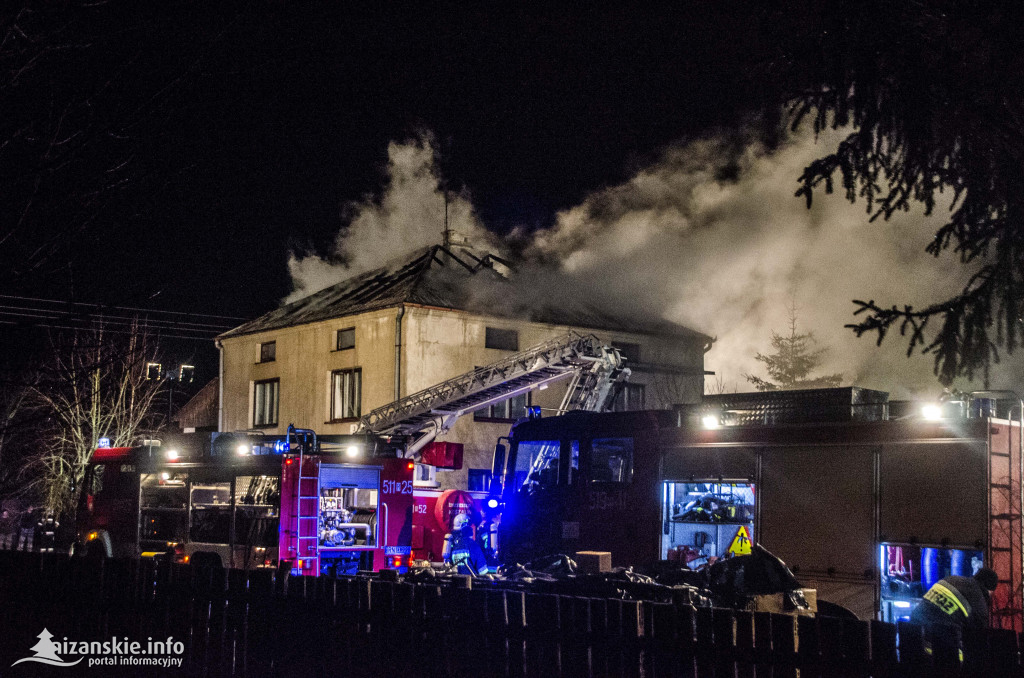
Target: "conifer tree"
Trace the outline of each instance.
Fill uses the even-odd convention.
[[[773,352],[767,355],[759,353],[754,358],[765,365],[769,376],[768,380],[749,374],[743,375],[759,391],[838,387],[842,380],[841,373],[812,378],[811,373],[820,365],[827,351],[826,347],[814,348],[816,342],[812,332],[798,333],[795,300],[789,307],[789,334],[784,336],[773,331],[771,340]]]
[[[858,322],[849,325],[857,335],[874,335],[879,343],[896,332],[907,341],[908,355],[917,350],[933,354],[936,374],[944,385],[961,376],[971,379],[980,374],[988,383],[991,365],[999,362],[1001,348],[1010,354],[1024,342],[1024,100],[1024,51],[1019,49],[1020,27],[1024,22],[1024,2],[963,3],[952,0],[801,0],[768,9],[764,21],[778,40],[770,66],[788,91],[794,129],[807,119],[817,134],[831,128],[848,132],[835,151],[809,163],[800,178],[798,192],[810,205],[813,197],[839,190],[852,202],[863,203],[872,219],[886,220],[917,205],[927,213],[946,212],[945,220],[926,249],[936,257],[951,251],[968,269],[970,278],[958,294],[921,307],[899,302],[897,289],[891,301],[855,300]]]

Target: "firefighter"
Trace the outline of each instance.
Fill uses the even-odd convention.
[[[0,549],[9,549],[16,545],[16,536],[15,520],[12,516],[9,510],[5,508],[0,513]]]
[[[470,518],[467,514],[461,513],[452,518],[452,532],[445,536],[443,556],[445,562],[456,567],[459,574],[470,574],[475,576],[489,573],[489,570],[482,549],[473,537],[470,522]]]
[[[926,592],[922,601],[914,610],[911,616],[912,622],[926,626],[958,626],[962,628],[986,628],[989,623],[989,610],[990,592],[994,591],[998,582],[998,577],[992,569],[982,568],[973,577],[953,576],[943,577]]]
[[[29,506],[22,514],[20,518],[20,530],[15,548],[17,550],[31,551],[34,550],[36,543],[35,535],[37,526],[34,514],[36,510],[34,506]]]

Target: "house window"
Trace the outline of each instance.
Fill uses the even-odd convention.
[[[278,421],[279,397],[279,378],[270,380],[258,381],[254,383],[254,404],[253,425],[256,427],[277,425]]]
[[[635,365],[640,362],[640,344],[619,342],[612,341],[611,346],[619,351],[620,355],[626,360],[627,365]]]
[[[615,398],[611,410],[615,412],[638,411],[644,409],[645,393],[645,388],[643,384],[638,384],[626,383],[622,389]]]
[[[338,370],[331,373],[331,420],[335,421],[360,418],[361,414],[361,369]]]
[[[530,402],[528,393],[524,393],[481,409],[474,412],[474,419],[485,421],[512,421],[526,416]]]
[[[470,468],[468,471],[468,490],[473,491],[484,492],[489,490],[491,473],[488,469],[476,469]]]
[[[268,342],[264,342],[260,344],[260,357],[259,362],[272,362],[276,360],[276,341],[272,341]]]
[[[518,330],[501,329],[488,327],[485,330],[485,347],[502,350],[515,351],[519,350]]]
[[[355,348],[355,328],[348,328],[346,329],[337,330],[336,345],[336,350],[340,351]]]

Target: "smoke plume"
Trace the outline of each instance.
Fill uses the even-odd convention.
[[[811,331],[829,353],[817,374],[843,372],[846,383],[889,390],[896,396],[938,391],[931,356],[906,357],[906,343],[898,336],[889,336],[880,348],[867,336],[858,339],[843,325],[853,322],[853,298],[919,306],[946,298],[961,289],[970,271],[957,263],[925,253],[925,246],[948,216],[948,204],[926,217],[922,210],[899,214],[890,221],[870,223],[863,203],[850,204],[843,195],[816,195],[812,208],[794,194],[801,171],[812,160],[832,150],[842,137],[838,132],[816,139],[808,132],[796,134],[771,153],[753,141],[734,151],[735,144],[722,138],[707,139],[667,149],[658,160],[621,185],[605,188],[558,216],[556,227],[535,237],[535,249],[554,256],[573,275],[611,284],[627,298],[655,297],[664,317],[718,337],[714,347],[706,356],[706,368],[717,372],[708,382],[728,391],[752,390],[742,374],[765,374],[754,355],[769,352],[771,332],[788,333],[788,304],[796,301],[799,332]]]
[[[833,149],[842,135],[836,132],[817,138],[803,131],[770,152],[751,139],[737,145],[735,138],[713,137],[671,147],[626,182],[594,192],[577,205],[558,214],[551,229],[513,234],[529,261],[532,281],[547,275],[571,278],[569,287],[587,290],[606,307],[642,311],[707,333],[717,339],[704,364],[718,376],[708,378],[709,385],[729,391],[752,390],[742,374],[766,375],[754,355],[769,352],[771,332],[788,332],[788,306],[795,299],[799,332],[813,332],[820,345],[829,349],[818,374],[844,373],[844,383],[890,391],[896,397],[939,392],[931,356],[906,356],[906,340],[893,334],[878,348],[873,337],[856,338],[844,325],[854,321],[852,299],[873,299],[882,304],[911,303],[920,307],[960,291],[970,271],[948,256],[934,258],[924,248],[948,215],[948,205],[938,206],[932,216],[913,211],[870,224],[863,203],[850,204],[842,195],[817,195],[810,210],[794,193],[804,166]],[[326,259],[292,255],[290,267],[300,296],[381,264],[397,255],[440,240],[444,206],[429,136],[414,142],[389,146],[388,182],[380,196],[350,206],[351,219],[339,234],[332,255]],[[501,247],[479,221],[466,194],[450,197],[449,223],[479,248]]]
[[[295,290],[285,301],[294,301],[347,278],[383,265],[410,251],[440,242],[445,224],[445,197],[436,165],[432,137],[424,132],[416,139],[403,143],[393,142],[388,146],[387,181],[379,196],[366,196],[363,200],[345,206],[342,213],[349,218],[335,239],[333,250],[325,257],[290,252],[288,264]],[[497,246],[497,240],[480,224],[467,194],[449,192],[447,198],[447,223],[456,240],[468,239],[479,247]]]

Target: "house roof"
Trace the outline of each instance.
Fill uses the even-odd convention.
[[[434,245],[417,251],[411,255],[378,269],[361,274],[283,306],[219,336],[226,338],[328,320],[406,304],[412,304],[469,311],[483,315],[586,328],[685,337],[710,341],[710,337],[679,325],[658,319],[631,317],[606,311],[586,299],[586,294],[566,278],[547,273],[540,276],[516,272],[511,263],[496,255],[465,247]],[[496,266],[509,272],[500,272]]]

